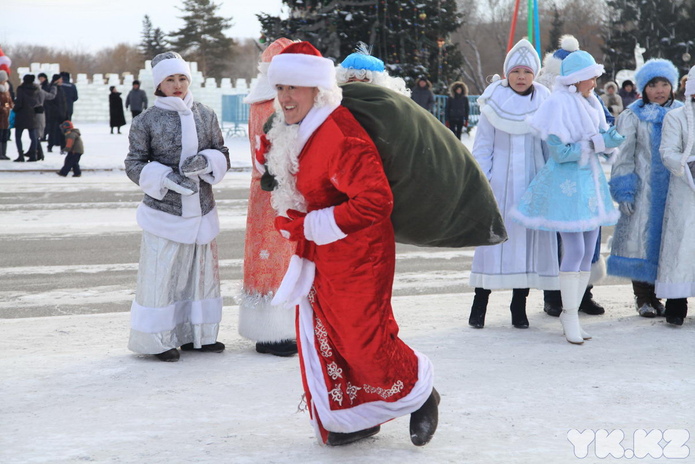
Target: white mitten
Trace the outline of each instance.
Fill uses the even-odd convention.
[[[163,187],[176,192],[182,195],[187,196],[192,195],[198,191],[198,188],[196,183],[190,179],[174,172],[170,172],[163,180]]]

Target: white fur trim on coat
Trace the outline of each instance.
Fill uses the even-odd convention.
[[[315,274],[315,265],[312,261],[293,255],[290,260],[288,268],[278,289],[274,298],[272,299],[271,304],[277,306],[286,305],[293,306],[308,295],[314,280]]]
[[[206,244],[211,242],[218,234],[220,229],[218,215],[216,207],[212,209],[209,213],[203,216],[183,217],[167,213],[163,211],[157,210],[142,203],[138,207],[136,213],[136,219],[139,226],[144,230],[156,236],[180,243],[191,244]]]
[[[340,230],[335,220],[334,213],[334,206],[331,207],[313,211],[307,214],[304,221],[304,234],[307,240],[313,241],[318,245],[322,245],[329,244],[347,237],[347,235]]]
[[[222,181],[227,171],[227,159],[221,151],[214,149],[204,149],[199,154],[204,156],[213,170],[209,173],[199,175],[199,178],[212,185],[217,184]]]
[[[168,191],[168,189],[163,186],[164,180],[169,173],[174,172],[171,168],[156,161],[153,161],[146,164],[140,173],[139,184],[144,193],[157,200],[162,200]]]
[[[326,386],[326,381],[319,357],[319,352],[315,344],[316,339],[314,325],[313,309],[306,296],[299,304],[299,313],[298,334],[301,340],[301,352],[307,385],[311,393],[312,401],[312,417],[318,416],[324,428],[330,432],[349,433],[373,427],[395,418],[409,414],[419,409],[431,395],[434,381],[433,367],[430,360],[422,354],[413,350],[418,360],[418,369],[417,380],[411,390],[407,395],[395,402],[379,401],[372,401],[348,408],[332,410],[328,401],[331,397]]]
[[[238,297],[239,307],[239,318],[238,331],[241,336],[255,342],[270,343],[296,339],[295,322],[295,310],[293,306],[285,305],[277,306],[270,303],[274,296],[272,292],[266,294],[250,293],[246,290]]]

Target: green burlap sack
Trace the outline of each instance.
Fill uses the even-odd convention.
[[[397,242],[432,247],[460,247],[490,245],[504,242],[508,236],[489,183],[471,154],[449,129],[411,99],[385,88],[365,83],[350,83],[342,86],[343,92],[342,104],[348,108],[372,138],[381,156],[394,198],[392,218]]]

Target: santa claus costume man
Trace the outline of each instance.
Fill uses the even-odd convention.
[[[273,303],[297,304],[297,336],[304,389],[312,421],[320,441],[329,445],[345,444],[379,433],[381,423],[410,413],[410,434],[412,443],[420,447],[430,441],[437,427],[439,395],[433,387],[433,368],[428,358],[412,349],[400,339],[390,303],[395,266],[395,241],[390,216],[394,200],[380,157],[371,139],[348,110],[340,105],[342,94],[337,85],[334,65],[306,41],[289,46],[272,59],[268,72],[269,81],[277,90],[275,121],[268,133],[270,148],[267,154],[268,169],[278,182],[270,200],[277,212],[276,227],[285,238],[297,242],[297,249]]]

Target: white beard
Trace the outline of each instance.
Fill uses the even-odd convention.
[[[306,212],[307,207],[306,200],[296,187],[296,178],[299,168],[298,158],[303,147],[299,142],[299,124],[287,125],[282,111],[276,111],[274,122],[267,136],[272,146],[267,156],[269,173],[275,176],[278,185],[276,189],[271,192],[271,204],[278,215],[287,216],[286,211],[290,209]]]

